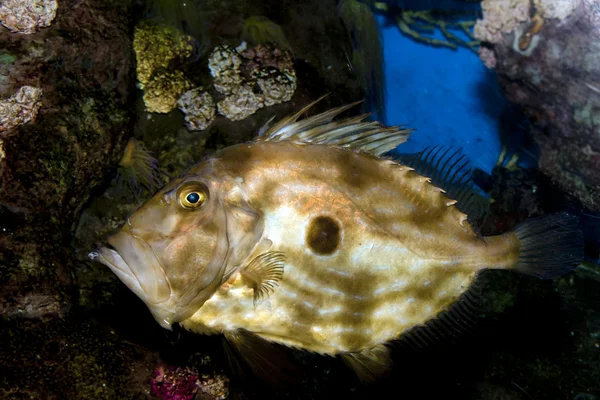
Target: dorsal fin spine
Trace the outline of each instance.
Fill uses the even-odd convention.
[[[322,99],[321,97],[291,116],[284,118],[266,131],[263,135],[256,138],[257,141],[279,141],[288,140],[294,142],[300,142],[316,144],[324,144],[366,153],[379,157],[406,141],[411,131],[397,126],[387,127],[376,121],[364,121],[371,114],[364,114],[334,122],[333,119],[341,113],[362,102],[360,101],[335,108],[299,121],[300,116]]]

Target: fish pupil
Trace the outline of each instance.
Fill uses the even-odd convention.
[[[306,238],[306,242],[308,246],[314,253],[322,255],[328,255],[333,253],[338,247],[340,240],[340,227],[338,223],[330,217],[326,216],[319,216],[310,221]]]
[[[200,199],[200,197],[198,193],[192,192],[194,193],[191,193],[186,196],[186,200],[191,204],[196,204]]]

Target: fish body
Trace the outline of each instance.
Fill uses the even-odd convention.
[[[483,239],[474,232],[464,216],[440,190],[410,168],[366,154],[323,145],[304,145],[285,141],[281,142],[260,142],[232,147],[222,152],[213,160],[214,168],[240,182],[250,207],[264,219],[263,233],[258,243],[270,243],[258,252],[271,251],[282,253],[285,258],[284,271],[276,289],[265,299],[254,304],[254,290],[242,272],[233,275],[190,319],[182,321],[183,327],[201,333],[215,333],[242,328],[278,343],[331,355],[368,349],[397,337],[403,332],[432,318],[455,302],[470,285],[482,267],[509,268],[518,260],[518,244],[514,234]],[[259,254],[250,254],[246,264]]]
[[[581,258],[582,242],[577,220],[562,213],[528,222],[511,232],[489,238],[478,235],[456,201],[465,192],[445,191],[410,166],[381,157],[407,139],[408,131],[364,121],[364,115],[335,122],[333,118],[351,106],[345,106],[299,120],[311,105],[282,120],[251,142],[226,148],[177,177],[132,215],[122,229],[107,240],[112,247],[103,247],[90,254],[112,269],[127,286],[144,300],[158,322],[167,329],[176,321],[186,329],[204,334],[223,333],[235,343],[239,332],[247,332],[271,342],[323,354],[343,356],[362,379],[369,379],[390,362],[385,344],[434,319],[465,294],[481,269],[513,269],[546,279],[573,270]],[[446,183],[453,181],[447,160],[441,164]]]

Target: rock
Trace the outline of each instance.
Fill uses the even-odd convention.
[[[218,102],[218,112],[232,121],[237,121],[245,119],[261,108],[270,106],[291,100],[297,86],[296,77],[290,53],[269,45],[258,45],[250,49],[245,48],[247,44],[243,43],[236,49],[226,45],[217,46],[210,55],[209,62],[209,67],[214,80],[214,87],[218,92],[228,97]]]
[[[485,64],[497,72],[500,83],[507,98],[525,109],[531,122],[531,133],[540,147],[539,168],[556,182],[560,187],[576,197],[586,206],[593,209],[600,209],[600,125],[600,45],[598,33],[600,26],[600,9],[594,0],[535,0],[535,8],[530,6],[529,1],[513,0],[486,0],[482,4],[484,18],[476,24],[475,35],[484,42],[480,51],[480,55]]]
[[[242,82],[242,78],[240,74],[241,58],[236,50],[230,46],[225,45],[221,45],[214,48],[209,58],[209,68],[214,79],[214,85],[216,90],[220,93],[226,95],[235,92]]]
[[[4,0],[0,5],[0,22],[13,33],[32,34],[42,28],[50,26],[56,15],[58,6],[57,0]]]
[[[196,88],[185,93],[180,97],[177,103],[180,110],[184,113],[187,129],[192,131],[203,130],[207,128],[214,121],[216,114],[216,109],[214,101],[210,94],[201,88]]]
[[[128,3],[106,7],[105,2],[93,0],[65,0],[61,4],[67,12],[59,13],[51,26],[30,35],[6,32],[0,35],[0,48],[4,49],[0,71],[0,98],[5,98],[0,107],[1,130],[0,183],[0,311],[7,318],[25,318],[34,320],[63,317],[71,308],[76,291],[74,284],[74,262],[70,245],[72,232],[77,223],[81,210],[93,191],[104,182],[107,174],[120,158],[129,121],[124,111],[129,100],[130,72],[134,62],[124,50],[132,46],[126,26]],[[11,2],[3,2],[3,7],[10,6]]]
[[[148,112],[159,113],[168,113],[177,107],[177,101],[181,95],[191,87],[190,81],[185,77],[184,73],[178,70],[170,71],[162,68],[155,72],[151,79],[145,86],[143,99]]]
[[[264,103],[266,107],[288,101],[292,98],[296,88],[296,77],[294,71],[286,69],[282,72],[272,67],[258,69],[253,76],[256,80],[264,96]]]
[[[162,25],[149,21],[143,21],[135,27],[133,44],[133,48],[136,55],[137,66],[136,68],[138,81],[143,90],[145,84],[149,82],[153,74],[158,70],[168,68],[170,63],[177,60],[185,60],[191,56],[193,49],[192,43],[193,38],[180,32],[175,29],[168,26]]]
[[[264,97],[253,92],[251,85],[246,84],[236,88],[235,92],[218,103],[218,112],[232,121],[237,121],[242,120],[248,117],[264,106]]]
[[[42,89],[30,86],[22,86],[17,93],[6,100],[0,102],[0,138],[4,132],[8,131],[19,125],[27,123],[34,120],[41,106],[40,99],[42,95]]]

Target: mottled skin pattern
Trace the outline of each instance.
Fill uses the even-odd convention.
[[[469,287],[478,271],[484,268],[513,268],[518,261],[519,245],[515,233],[483,238],[476,235],[463,215],[444,192],[407,167],[368,154],[326,145],[260,141],[228,148],[188,173],[188,180],[208,163],[220,179],[236,181],[246,200],[243,207],[249,207],[264,223],[262,236],[245,261],[246,265],[267,246],[269,251],[280,251],[286,256],[283,278],[271,294],[255,305],[253,299],[254,291],[243,275],[243,264],[193,316],[181,322],[186,329],[205,334],[219,333],[243,328],[271,341],[328,355],[361,351],[390,341],[416,325],[422,324],[450,306]]]

